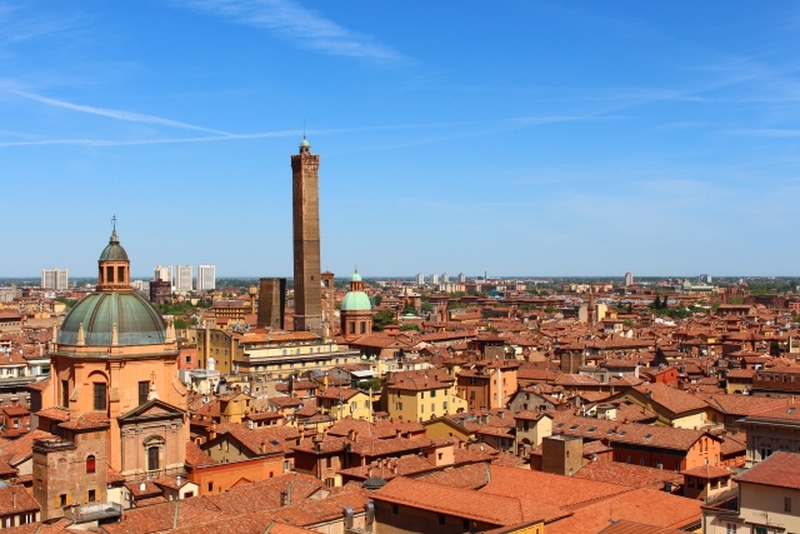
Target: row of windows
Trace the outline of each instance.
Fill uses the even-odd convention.
[[[661,468],[667,468],[666,464],[662,464],[659,460],[654,458],[652,467]],[[623,462],[622,457],[620,453],[614,453],[614,461],[619,462]],[[674,462],[674,467],[675,471],[681,471],[681,460]],[[629,464],[633,463],[633,455],[626,455],[625,462]],[[646,457],[639,457],[639,464],[642,466],[646,466]]]
[[[363,321],[359,322],[359,333],[362,334],[366,334],[367,332],[367,325],[366,321]],[[350,322],[349,325],[350,334],[355,334],[356,332],[356,323],[354,322]]]

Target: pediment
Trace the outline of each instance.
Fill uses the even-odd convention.
[[[154,399],[139,406],[118,418],[121,424],[130,423],[154,419],[175,418],[184,418],[184,413],[181,409],[160,400]]]

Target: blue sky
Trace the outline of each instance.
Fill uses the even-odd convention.
[[[319,2],[280,0],[209,0],[113,2],[0,2],[0,177],[2,185],[0,276],[34,276],[43,268],[68,267],[72,276],[93,275],[114,215],[135,276],[151,276],[154,265],[216,263],[218,276],[290,276],[292,271],[290,155],[296,152],[305,127],[313,152],[320,155],[322,268],[347,277],[356,265],[364,276],[409,276],[419,272],[544,276],[607,275],[798,275],[800,251],[796,234],[800,221],[800,4],[793,2],[421,2]]]

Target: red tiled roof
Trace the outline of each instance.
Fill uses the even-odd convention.
[[[557,507],[537,502],[452,487],[444,491],[440,485],[401,477],[397,477],[373,494],[373,499],[407,506],[487,523],[498,526],[511,526],[565,515]]]
[[[611,525],[596,534],[685,534],[685,531],[677,529],[661,527],[623,519],[614,521]]]
[[[681,475],[687,475],[706,479],[719,478],[729,476],[727,477],[733,476],[733,472],[726,468],[718,466],[704,465],[687,470],[681,471]]]
[[[186,452],[185,463],[190,466],[197,467],[207,465],[213,465],[218,463],[208,455],[193,441],[188,441],[186,445]]]
[[[555,506],[567,507],[628,491],[629,487],[617,484],[593,481],[536,471],[496,466],[490,466],[491,481],[479,491],[489,494],[520,498],[531,498],[531,488],[536,488],[536,499]]]
[[[426,482],[447,486],[465,489],[477,489],[488,483],[490,479],[489,463],[479,462],[460,467],[427,473],[417,477],[415,477]]]
[[[444,372],[434,369],[428,369],[416,371],[401,371],[388,373],[385,386],[387,390],[422,391],[426,391],[434,389],[443,389],[451,386],[456,380]]]
[[[547,525],[547,534],[596,534],[608,526],[610,522],[624,519],[665,528],[680,529],[691,526],[698,529],[701,518],[702,501],[686,498],[647,488],[641,488],[627,491],[607,498],[598,500],[573,509],[574,514],[562,520]]]
[[[737,483],[750,483],[794,489],[800,489],[800,454],[781,451],[774,453],[739,476],[735,479]]]
[[[110,534],[149,534],[153,532],[168,531],[176,527],[180,528],[205,524],[226,517],[218,511],[213,511],[189,505],[190,499],[159,504],[126,510],[120,522],[103,525],[103,529]]]
[[[617,462],[605,461],[595,461],[585,465],[575,473],[574,478],[604,482],[636,487],[654,487],[659,490],[666,482],[680,486],[683,482],[683,476],[673,471]]]
[[[51,407],[36,412],[36,415],[50,419],[56,421],[69,421],[69,411],[63,408]]]
[[[67,429],[80,431],[85,430],[103,429],[110,427],[110,421],[105,413],[88,412],[83,414],[77,419],[60,423],[58,427]]]
[[[678,415],[695,411],[706,410],[706,405],[704,401],[693,395],[660,383],[655,383],[635,387],[634,389],[642,395],[651,399],[655,403],[661,405],[674,414]]]

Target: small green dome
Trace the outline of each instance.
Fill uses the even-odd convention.
[[[359,282],[362,281],[362,277],[360,275],[356,270],[352,276],[351,281],[355,282]]]
[[[129,261],[128,256],[124,248],[121,246],[115,229],[114,229],[108,244],[101,253],[99,261]]]
[[[78,332],[82,322],[86,346],[108,346],[112,345],[113,325],[117,325],[118,346],[147,345],[166,343],[166,325],[160,314],[145,298],[134,292],[125,292],[113,291],[92,293],[81,300],[69,311],[61,326],[57,338],[57,343],[67,345],[78,345]]]
[[[341,311],[368,311],[372,309],[370,300],[364,291],[349,291],[345,296],[342,302]]]
[[[306,147],[310,148],[311,145],[310,144],[305,137],[304,137],[300,145],[301,148]]]

